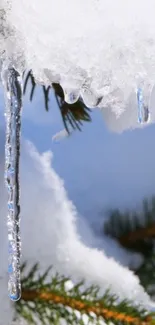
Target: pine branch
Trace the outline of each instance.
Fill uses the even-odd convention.
[[[43,84],[42,88],[44,99],[44,103],[46,111],[49,111],[50,95],[50,93],[53,89],[54,91],[55,98],[59,108],[66,131],[70,134],[70,128],[74,130],[78,130],[81,131],[81,127],[83,124],[83,122],[88,122],[92,121],[90,116],[91,110],[85,106],[85,105],[81,99],[79,99],[76,103],[72,104],[65,103],[63,90],[59,84],[54,83],[50,85],[52,86],[45,87]],[[24,80],[24,91],[23,89],[24,95],[26,92],[28,87],[28,83],[32,84],[31,85],[30,97],[30,101],[32,101],[34,96],[35,88],[36,90],[37,85],[33,76],[32,71],[29,71],[26,76]],[[25,77],[25,72],[24,75]]]
[[[109,220],[104,225],[104,233],[118,240],[120,244],[124,247],[141,253],[144,255],[152,254],[154,245],[155,233],[155,198],[153,197],[151,201],[145,199],[143,202],[143,213],[139,214],[135,212],[130,212],[122,213],[118,210],[112,211]]]
[[[153,224],[148,226],[138,227],[140,228],[134,231],[131,231],[129,234],[121,236],[119,239],[119,241],[123,246],[127,246],[130,243],[135,242],[140,240],[144,240],[146,238],[155,238],[155,223]]]
[[[37,318],[43,324],[59,324],[60,319],[64,318],[68,324],[84,324],[82,317],[82,314],[87,314],[90,321],[99,324],[99,320],[104,319],[108,324],[111,320],[114,324],[125,325],[123,324],[140,325],[151,325],[153,321],[153,317],[150,315],[142,308],[133,306],[133,303],[126,300],[120,302],[118,296],[112,296],[108,290],[102,297],[99,293],[99,288],[95,286],[85,289],[84,282],[79,283],[75,285],[69,290],[66,289],[66,284],[69,280],[68,278],[62,277],[57,274],[53,276],[50,282],[47,282],[47,278],[49,274],[50,268],[42,275],[36,278],[36,274],[38,270],[38,265],[35,265],[30,271],[28,275],[22,278],[22,298],[15,306],[17,315],[24,318],[32,324],[38,324]],[[22,274],[25,269],[26,265],[23,265],[22,270]]]
[[[139,278],[142,285],[150,296],[155,300],[155,254],[154,250],[155,232],[155,199],[154,197],[150,200],[143,200],[143,211],[141,214],[131,213],[128,212],[124,214],[117,210],[112,212],[110,219],[104,226],[105,233],[111,236],[117,240],[122,246],[131,250],[135,252],[136,251],[142,254],[144,259],[142,263],[134,272]]]
[[[54,292],[49,292],[43,291],[45,292],[39,292],[35,290],[24,290],[22,295],[22,299],[25,301],[43,301],[43,302],[47,301],[48,303],[61,304],[61,305],[71,307],[71,308],[87,314],[94,313],[96,316],[100,316],[109,321],[111,320],[116,321],[121,321],[129,324],[140,325],[145,325],[149,324],[151,319],[150,317],[146,317],[146,318],[142,320],[141,318],[128,315],[122,312],[117,311],[108,309],[103,307],[104,304],[101,301],[96,304],[96,300],[90,303],[90,301],[83,301],[83,299],[78,299],[71,297],[59,295]]]

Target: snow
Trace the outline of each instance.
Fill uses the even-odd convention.
[[[27,260],[30,266],[39,261],[41,266],[41,270],[52,264],[56,270],[62,274],[71,275],[72,280],[76,281],[82,278],[86,280],[87,284],[94,283],[98,284],[101,288],[101,293],[110,285],[112,293],[117,293],[120,298],[129,298],[136,302],[142,303],[146,306],[151,306],[150,299],[139,284],[137,277],[132,274],[133,273],[116,261],[124,257],[122,251],[112,240],[104,241],[106,251],[114,249],[115,260],[107,257],[105,251],[97,248],[97,239],[93,236],[88,226],[85,236],[86,239],[88,233],[92,240],[92,244],[96,243],[96,248],[92,248],[85,244],[77,229],[78,214],[75,207],[67,196],[63,182],[51,166],[51,152],[46,152],[40,155],[31,142],[23,140],[22,146],[21,167],[21,195],[22,217],[22,248],[23,260]],[[0,144],[0,151],[1,155],[0,166],[0,212],[1,216],[0,223],[1,235],[0,254],[1,258],[0,271],[0,284],[1,288],[0,295],[0,305],[1,313],[0,324],[10,325],[12,317],[12,309],[7,294],[7,238],[5,217],[6,215],[6,193],[3,180],[4,156],[4,133],[1,129]],[[128,262],[132,261],[130,254]],[[84,220],[81,224],[82,229],[84,225]]]
[[[109,124],[112,117],[117,125],[117,120],[121,119],[121,128],[134,128],[138,126],[136,94],[137,87],[141,87],[143,91],[144,103],[149,107],[151,93],[154,85],[155,75],[155,39],[154,30],[155,26],[154,15],[154,0],[136,0],[67,0],[46,0],[42,1],[32,0],[1,0],[0,22],[1,26],[0,37],[0,57],[13,62],[18,69],[31,68],[37,80],[47,85],[52,82],[60,82],[64,89],[67,101],[74,101],[80,94],[87,105],[92,107],[99,106],[103,111],[104,116],[110,114],[107,118]],[[155,111],[151,109],[151,122],[155,121]]]

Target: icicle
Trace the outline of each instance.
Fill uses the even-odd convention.
[[[103,98],[102,96],[99,96],[92,91],[89,85],[85,84],[84,84],[81,89],[80,94],[86,106],[90,108],[94,108],[98,107],[98,106],[101,102]]]
[[[3,67],[2,75],[2,79],[5,93],[6,101],[6,138],[5,157],[6,161],[5,172],[5,179],[8,192],[8,215],[7,220],[8,232],[9,256],[8,275],[9,273],[8,290],[9,296],[11,300],[15,301],[19,300],[21,295],[20,272],[20,257],[21,251],[20,228],[20,213],[19,194],[20,190],[19,177],[19,169],[20,147],[20,136],[21,120],[22,98],[22,79],[17,71],[12,67],[6,66],[8,67]]]
[[[142,89],[140,88],[138,88],[137,93],[138,108],[138,122],[141,123],[142,123],[142,117],[143,103],[143,96]]]
[[[141,123],[148,123],[150,120],[150,115],[149,106],[150,106],[148,102],[150,101],[147,99],[151,97],[149,96],[144,96],[143,91],[141,88],[138,88],[137,93],[138,110],[138,122]],[[150,92],[151,94],[151,91]]]

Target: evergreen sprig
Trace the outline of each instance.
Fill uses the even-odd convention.
[[[64,93],[61,86],[58,84],[54,83],[50,86],[45,87],[47,86],[41,85],[42,89],[44,98],[44,104],[46,111],[49,111],[50,94],[53,90],[56,101],[59,108],[66,131],[70,134],[70,129],[73,130],[77,130],[81,131],[81,128],[83,124],[83,122],[90,122],[91,120],[91,115],[90,117],[91,110],[88,108],[86,106],[80,98],[76,103],[72,104],[69,104],[65,102],[64,97]],[[29,73],[24,73],[24,86],[23,93],[25,94],[27,90],[28,86],[28,82],[31,86],[30,95],[30,101],[32,101],[34,97],[35,90],[38,85],[36,84],[35,79],[32,73],[32,71],[27,72]]]
[[[110,212],[110,217],[108,221],[104,225],[104,233],[119,241],[122,246],[132,250],[136,252],[136,251],[141,253],[145,256],[151,255],[153,251],[154,246],[155,232],[155,197],[152,197],[151,201],[147,199],[143,200],[143,207],[142,212],[138,213],[135,211],[127,211],[123,213],[118,210],[114,210]]]
[[[29,272],[27,276],[22,276],[22,296],[20,301],[15,304],[16,312],[16,318],[23,318],[31,324],[38,324],[38,319],[42,325],[52,324],[56,325],[60,324],[61,319],[65,320],[67,324],[75,324],[84,325],[83,314],[87,314],[89,322],[93,322],[93,324],[100,324],[101,319],[105,321],[108,325],[111,321],[112,323],[118,325],[130,324],[137,325],[153,325],[153,319],[145,310],[140,307],[135,307],[132,302],[125,300],[121,301],[117,296],[110,294],[110,291],[106,291],[102,297],[98,286],[91,286],[86,289],[83,281],[74,285],[68,290],[66,286],[69,279],[58,274],[52,277],[50,283],[47,279],[49,276],[50,268],[43,274],[37,277],[38,269],[37,263]],[[22,275],[25,270],[26,264],[22,265]]]
[[[117,240],[123,247],[127,248],[132,251],[141,253],[143,257],[143,261],[141,265],[136,269],[132,269],[139,278],[141,283],[149,295],[155,300],[155,197],[152,197],[150,201],[147,199],[143,200],[143,208],[141,213],[131,212],[128,211],[122,214],[119,210],[112,211],[109,219],[104,225],[104,232],[108,235]]]

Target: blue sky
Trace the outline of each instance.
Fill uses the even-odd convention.
[[[53,166],[58,174],[65,180],[65,186],[70,198],[75,204],[80,213],[91,221],[94,220],[94,216],[102,219],[103,214],[107,209],[116,207],[125,208],[130,208],[139,206],[143,197],[151,195],[155,193],[155,157],[154,150],[155,126],[153,125],[141,130],[127,131],[121,134],[112,133],[107,128],[101,113],[95,109],[92,113],[92,123],[85,123],[81,132],[75,131],[71,137],[57,142],[52,142],[52,136],[63,128],[61,117],[53,95],[50,99],[50,111],[47,113],[44,108],[43,94],[39,87],[35,94],[33,102],[29,102],[28,94],[24,97],[24,102],[22,128],[22,135],[32,141],[40,152],[48,150],[52,151],[54,156],[53,161]],[[1,111],[3,111],[3,99],[1,93]]]

